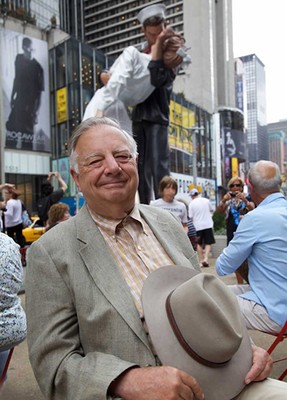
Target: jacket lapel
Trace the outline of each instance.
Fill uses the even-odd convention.
[[[117,265],[107,245],[98,228],[92,219],[86,206],[83,206],[79,213],[75,218],[77,229],[77,237],[79,244],[79,251],[86,266],[96,285],[135,333],[149,349],[148,340],[128,286]],[[139,205],[140,214],[146,221],[164,249],[175,264],[184,266],[191,267],[192,260],[190,257],[190,250],[188,255],[184,254],[183,247],[181,242],[170,228],[169,224],[148,206]],[[196,253],[193,258],[197,260]]]
[[[200,272],[198,261],[197,254],[190,252],[190,243],[187,242],[187,247],[184,242],[178,235],[178,231],[174,232],[170,225],[163,219],[159,213],[155,212],[153,208],[149,206],[139,205],[140,212],[142,217],[148,224],[152,230],[157,239],[171,259],[173,260],[174,264],[184,266],[190,268],[192,264],[196,270],[197,268]]]
[[[79,251],[86,266],[96,285],[135,333],[142,340],[145,345],[149,348],[147,337],[145,333],[131,294],[130,290],[117,266],[113,257],[107,245],[98,228],[92,219],[85,205],[77,217],[77,236],[79,243]]]

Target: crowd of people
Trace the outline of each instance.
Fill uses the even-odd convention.
[[[78,400],[120,398],[128,400],[170,399],[207,400],[251,400],[286,399],[287,383],[268,378],[273,361],[268,353],[250,340],[248,328],[277,333],[284,324],[287,316],[286,288],[287,268],[285,259],[287,214],[287,202],[280,190],[281,183],[279,167],[271,161],[260,161],[251,167],[248,177],[251,198],[243,193],[244,183],[239,176],[228,182],[228,189],[216,210],[226,215],[227,246],[215,262],[218,275],[233,274],[247,259],[248,263],[248,283],[227,287],[217,276],[203,273],[208,266],[211,246],[214,242],[212,208],[209,200],[201,196],[197,188],[191,189],[189,205],[176,198],[178,188],[176,180],[170,176],[167,127],[169,122],[169,99],[176,72],[174,65],[166,66],[163,58],[166,40],[175,36],[175,32],[166,26],[164,5],[158,4],[144,8],[138,15],[146,40],[147,70],[154,88],[139,104],[135,104],[132,116],[132,134],[123,129],[121,124],[105,116],[105,108],[86,118],[73,131],[69,144],[70,171],[79,191],[83,193],[86,202],[76,215],[71,218],[68,205],[59,202],[68,187],[57,172],[49,174],[42,186],[42,196],[38,204],[38,213],[45,228],[45,234],[31,245],[27,258],[28,265],[25,284],[26,296],[26,317],[17,295],[22,277],[17,241],[21,247],[21,237],[17,235],[22,209],[19,193],[14,185],[4,184],[0,188],[9,193],[0,207],[4,210],[6,231],[15,241],[2,233],[0,237],[2,270],[0,274],[3,297],[10,291],[13,302],[0,303],[0,352],[27,338],[29,358],[35,377],[45,398],[54,400],[71,399]],[[117,72],[115,68],[101,93],[107,94]],[[55,191],[51,183],[52,175],[57,178],[60,188]],[[16,315],[6,312],[12,306]],[[18,277],[15,281],[10,278],[11,273]]]
[[[0,189],[3,195],[3,201],[0,201],[1,216],[0,235],[0,378],[0,388],[7,377],[1,375],[5,375],[6,365],[9,361],[9,353],[16,346],[25,340],[27,332],[26,317],[19,295],[24,283],[23,274],[23,263],[21,258],[25,243],[24,237],[22,232],[23,228],[23,212],[27,211],[25,206],[20,198],[21,192],[17,190],[15,185],[10,183],[0,184]],[[47,205],[47,214],[46,227],[45,231],[48,231],[59,223],[70,217],[69,206],[66,204],[58,202],[65,192],[67,185],[60,176],[58,172],[48,174],[48,179],[43,182],[42,186],[46,191],[47,198],[49,198]],[[61,187],[58,191],[53,192],[53,187],[50,182],[53,175],[57,178]]]
[[[267,332],[275,333],[280,331],[285,323],[287,318],[286,284],[287,280],[287,264],[285,254],[287,242],[286,232],[287,222],[287,202],[280,190],[281,184],[281,175],[278,165],[270,161],[259,161],[249,169],[248,179],[251,197],[257,206],[252,212],[248,212],[240,222],[232,239],[216,261],[216,269],[219,275],[225,275],[234,272],[247,258],[249,271],[248,276],[249,284],[232,286],[231,288],[237,296],[247,329],[255,329]],[[245,204],[248,209],[250,207],[248,199]]]

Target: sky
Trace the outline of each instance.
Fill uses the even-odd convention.
[[[233,0],[233,45],[234,57],[242,56],[255,53],[265,66],[266,92],[266,105],[267,123],[276,122],[282,119],[287,119],[287,0]]]

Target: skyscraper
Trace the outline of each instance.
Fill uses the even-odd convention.
[[[269,148],[269,159],[275,162],[279,165],[283,180],[284,180],[284,188],[286,188],[286,182],[287,160],[287,120],[280,120],[277,122],[271,123],[267,125],[268,132]]]
[[[247,141],[249,157],[249,162],[252,163],[262,159],[268,159],[268,142],[266,118],[266,104],[265,81],[265,67],[261,60],[254,54],[250,54],[239,58],[243,61],[246,80],[247,106]]]

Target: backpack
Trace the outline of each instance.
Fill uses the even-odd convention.
[[[51,201],[50,196],[48,196],[39,199],[37,204],[38,212],[38,216],[42,222],[46,222],[48,218],[48,212],[51,205]]]
[[[28,227],[32,224],[32,219],[31,221],[30,216],[23,202],[22,203],[22,220],[23,228],[27,228]]]

